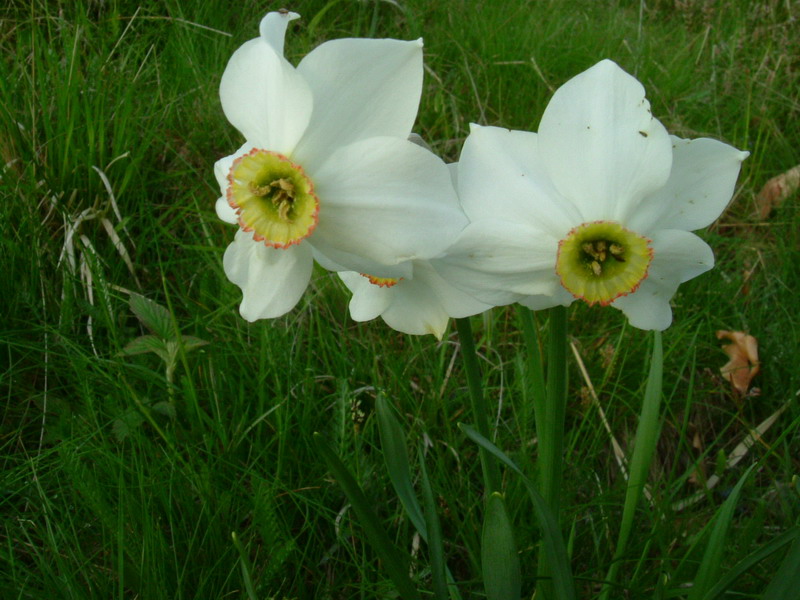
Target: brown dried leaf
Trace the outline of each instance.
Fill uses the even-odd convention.
[[[756,204],[759,219],[766,219],[774,209],[781,205],[784,201],[793,195],[800,187],[800,164],[780,175],[774,177],[767,182],[756,197]]]
[[[716,333],[717,338],[729,340],[731,344],[723,345],[723,349],[730,359],[720,370],[723,376],[730,381],[738,394],[746,396],[752,379],[760,371],[760,365],[758,357],[758,344],[756,338],[743,332],[721,330]]]

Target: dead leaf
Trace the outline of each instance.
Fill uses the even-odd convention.
[[[800,187],[800,164],[780,175],[774,177],[767,182],[756,197],[756,205],[758,212],[758,217],[763,220],[767,218],[773,210],[779,206],[787,199],[793,195]]]
[[[722,349],[731,359],[720,370],[723,376],[731,382],[735,390],[741,395],[746,395],[750,386],[750,382],[760,369],[760,365],[758,357],[758,346],[756,338],[743,332],[720,330],[716,332],[717,339],[731,340],[731,344],[723,345]]]

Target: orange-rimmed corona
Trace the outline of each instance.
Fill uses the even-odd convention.
[[[230,206],[236,211],[240,227],[245,231],[253,231],[253,239],[273,248],[287,248],[310,236],[318,222],[319,200],[314,191],[313,183],[301,167],[282,154],[262,149],[255,148],[234,161],[228,175],[227,199]]]
[[[389,288],[394,286],[398,284],[403,278],[385,278],[375,277],[371,275],[363,273],[360,273],[360,275],[368,279],[370,283],[379,287],[385,288]]]
[[[564,287],[575,297],[583,300],[590,305],[598,304],[606,306],[618,298],[635,292],[648,273],[648,268],[653,257],[653,252],[648,239],[633,232],[612,221],[596,221],[583,224],[574,228],[559,242],[556,266],[556,271]]]

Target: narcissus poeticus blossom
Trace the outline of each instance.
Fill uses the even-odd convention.
[[[462,318],[488,310],[491,306],[476,300],[443,279],[431,265],[437,261],[415,260],[410,276],[402,278],[377,278],[371,275],[352,272],[342,272],[338,275],[353,294],[349,306],[351,317],[357,321],[368,321],[380,316],[389,326],[398,331],[413,335],[432,334],[441,340],[450,318]]]
[[[215,163],[215,173],[223,195],[215,204],[219,218],[240,227],[223,260],[226,276],[244,291],[240,312],[249,321],[280,316],[294,307],[309,283],[314,258],[327,269],[366,272],[382,277],[410,276],[410,260],[430,258],[442,252],[466,224],[445,165],[435,155],[408,140],[419,103],[423,73],[421,40],[407,42],[388,39],[341,39],[322,43],[294,67],[283,56],[284,37],[288,23],[299,15],[285,11],[269,13],[260,23],[260,36],[243,44],[231,57],[219,86],[224,115],[244,135],[246,142],[239,150]]]
[[[713,139],[681,139],[670,135],[652,114],[642,85],[613,62],[606,59],[567,82],[555,92],[542,117],[538,134],[473,125],[458,164],[457,184],[462,206],[471,222],[451,249],[438,271],[450,281],[484,302],[497,305],[519,302],[535,309],[569,304],[577,298],[591,304],[610,305],[623,311],[632,325],[644,329],[664,330],[672,323],[670,301],[680,284],[712,268],[714,260],[710,247],[692,232],[715,221],[731,199],[741,163],[749,154]]]

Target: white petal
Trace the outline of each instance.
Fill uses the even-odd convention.
[[[669,302],[676,292],[680,284],[712,268],[714,263],[713,252],[707,244],[694,234],[678,230],[665,230],[654,233],[652,241],[654,256],[646,278],[635,293],[617,299],[611,304],[624,312],[633,326],[643,329],[663,330],[670,326],[672,317]]]
[[[468,217],[473,221],[486,218],[503,218],[523,221],[561,237],[581,221],[581,214],[570,202],[562,197],[552,184],[541,160],[536,134],[493,127],[484,127],[472,124],[458,163],[458,189],[460,201]]]
[[[290,311],[297,303],[308,285],[313,267],[313,262],[310,245],[302,243],[283,250],[267,247],[262,243],[253,241],[252,234],[239,230],[232,244],[228,246],[224,255],[223,264],[226,275],[231,281],[242,289],[243,295],[240,311],[242,317],[251,322],[260,319],[278,317]]]
[[[283,36],[289,21],[298,16],[294,13],[269,13],[261,23],[262,36],[247,42],[233,53],[220,81],[220,96],[224,113],[230,122],[255,146],[287,154],[291,153],[309,123],[313,103],[311,91],[303,79],[282,54]]]
[[[434,334],[440,340],[449,322],[449,316],[434,292],[424,281],[415,278],[411,280],[403,280],[395,286],[396,291],[393,301],[381,315],[384,321],[395,330],[412,335]]]
[[[560,287],[551,295],[537,295],[527,296],[518,300],[518,303],[523,305],[533,310],[542,310],[556,306],[569,306],[575,299],[566,289]]]
[[[566,83],[555,92],[543,115],[539,130],[539,145],[542,157],[555,187],[582,211],[583,221],[612,220],[623,222],[643,198],[661,188],[669,177],[672,152],[669,136],[660,122],[653,118],[642,85],[612,62],[604,60]]]
[[[338,39],[321,44],[303,59],[297,69],[310,86],[313,94],[314,110],[308,130],[296,149],[295,158],[308,169],[312,170],[329,156],[336,147],[376,136],[408,137],[415,119],[421,93],[423,72],[421,40],[407,42],[388,39]]]
[[[394,265],[417,258],[430,258],[442,252],[455,238],[467,222],[458,204],[448,171],[443,162],[434,155],[404,139],[382,137],[358,142],[340,149],[316,172],[312,174],[320,202],[319,223],[310,240],[318,252],[351,270],[378,276],[396,276],[376,272],[375,264]]]
[[[367,277],[355,272],[338,272],[339,276],[353,294],[349,304],[350,315],[353,320],[361,322],[371,320],[381,315],[392,301],[395,287],[382,287],[370,283]]]
[[[215,204],[216,215],[223,221],[230,224],[238,224],[238,217],[236,212],[229,204],[226,197],[225,196],[218,198]]]
[[[672,137],[673,147],[673,162],[670,177],[665,186],[647,198],[628,222],[629,227],[645,233],[654,227],[661,229],[679,229],[691,231],[706,227],[719,217],[731,199],[742,162],[749,154],[724,143],[706,138],[691,140]]]
[[[239,221],[235,210],[227,203],[227,188],[229,184],[227,177],[235,159],[251,151],[253,147],[252,143],[247,142],[231,155],[222,158],[216,161],[214,167],[214,172],[222,197],[218,199],[215,206],[218,217],[228,223],[235,224]]]
[[[259,29],[260,37],[271,46],[279,56],[283,56],[284,52],[284,43],[285,33],[289,23],[290,22],[299,18],[299,14],[292,12],[277,12],[269,12],[261,21],[259,25]]]
[[[481,302],[460,289],[454,286],[446,280],[438,273],[433,265],[439,261],[434,260],[430,261],[415,261],[414,272],[414,279],[430,288],[448,316],[454,318],[462,318],[474,315],[490,309],[492,305]]]
[[[672,313],[669,301],[672,295],[662,287],[645,280],[634,294],[622,297],[613,302],[612,306],[621,310],[626,316],[632,326],[646,330],[663,330],[669,327],[672,321]]]
[[[471,224],[466,228],[444,256],[433,263],[437,271],[445,280],[483,302],[495,306],[509,304],[529,295],[552,295],[560,285],[555,270],[558,240],[523,224],[506,221],[485,219]]]

